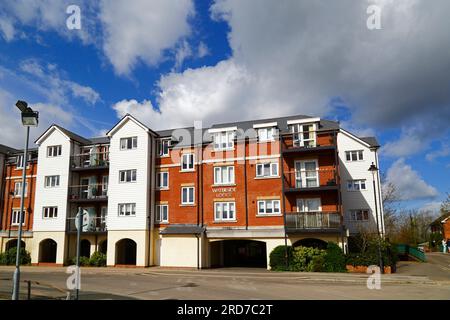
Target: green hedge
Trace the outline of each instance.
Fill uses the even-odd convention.
[[[16,261],[17,249],[18,248],[14,247],[5,252],[0,254],[0,265],[15,265]],[[23,248],[21,248],[20,251],[20,265],[27,265],[31,264],[31,258],[30,253]]]
[[[379,265],[379,251],[378,246],[380,245],[381,256],[383,261],[384,266],[388,266],[395,267],[398,260],[398,254],[396,246],[389,243],[383,240],[378,243],[378,240],[373,240],[368,243],[366,250],[363,252],[351,253],[347,255],[346,260],[346,264],[356,266],[362,266]]]
[[[286,247],[287,249],[288,257],[288,261],[290,261],[292,256],[292,247],[290,246],[286,246],[282,245],[275,248],[274,248],[270,254],[269,259],[270,259],[269,264],[271,268],[271,270],[278,271],[283,271],[287,270],[286,267],[286,262],[285,258],[286,252]]]
[[[88,266],[101,267],[105,267],[106,265],[106,254],[97,251],[92,254],[90,258],[84,256],[80,257],[80,266]],[[76,265],[76,257],[73,258],[69,260],[69,264],[74,265]]]

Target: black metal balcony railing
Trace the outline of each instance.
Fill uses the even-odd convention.
[[[109,167],[109,152],[103,152],[99,153],[89,153],[76,155],[71,157],[71,169],[90,168],[104,168]]]
[[[88,185],[69,186],[69,200],[75,201],[82,200],[106,200],[108,196],[108,184],[90,184]]]
[[[338,183],[337,171],[334,169],[315,169],[311,170],[289,171],[284,173],[284,178],[285,188],[290,189],[307,189],[325,187],[336,187]]]
[[[334,132],[314,131],[305,131],[303,132],[294,132],[283,134],[281,138],[282,142],[282,148],[284,151],[292,149],[296,149],[297,151],[304,150],[331,149],[335,148],[336,144],[336,138]]]
[[[318,211],[314,212],[286,212],[286,228],[289,230],[297,231],[306,230],[329,230],[336,229],[340,228],[341,224],[341,215],[337,212],[327,212]]]
[[[84,232],[88,232],[92,233],[99,232],[106,232],[107,230],[107,224],[106,217],[90,217],[87,213],[83,218],[83,222],[81,231]],[[78,218],[76,217],[70,217],[68,218],[67,219],[67,229],[65,229],[69,232],[77,232],[78,230]]]

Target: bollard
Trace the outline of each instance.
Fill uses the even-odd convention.
[[[28,289],[27,294],[27,299],[30,300],[31,300],[31,282],[29,279],[27,282]]]

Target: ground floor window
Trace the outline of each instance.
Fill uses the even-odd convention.
[[[19,216],[20,210],[14,210],[12,211],[11,224],[14,225],[19,225],[20,221],[20,214]],[[25,211],[23,211],[22,214],[22,225],[26,224],[25,223]]]
[[[280,200],[259,200],[258,203],[258,215],[262,215],[269,214],[267,215],[274,214],[280,214]]]
[[[168,205],[164,204],[166,205],[157,205],[156,208],[156,222],[168,222]]]

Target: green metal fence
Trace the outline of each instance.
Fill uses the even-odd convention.
[[[426,261],[426,256],[424,252],[416,248],[409,245],[404,244],[401,244],[397,245],[397,248],[399,255],[406,255],[413,258],[414,259],[424,262]]]

